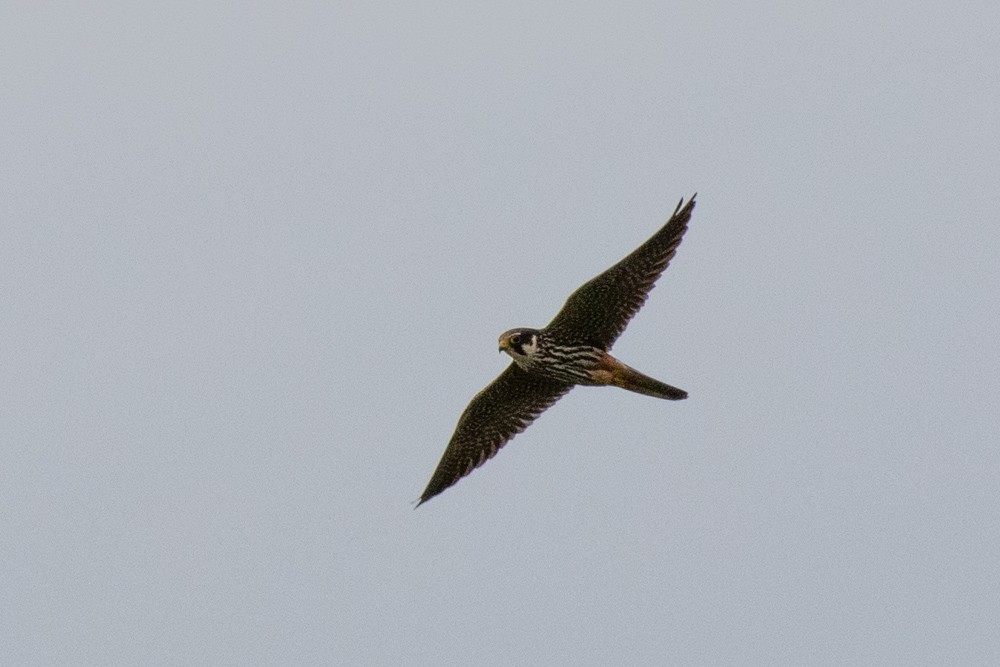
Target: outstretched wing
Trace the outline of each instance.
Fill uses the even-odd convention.
[[[448,488],[493,456],[511,439],[529,425],[545,410],[571,389],[573,385],[528,373],[512,362],[494,381],[475,396],[460,418],[455,431],[428,485],[418,501],[418,506]]]
[[[618,263],[584,284],[569,297],[560,311],[546,328],[558,341],[588,344],[608,350],[623,331],[630,320],[645,302],[648,294],[673,257],[686,229],[695,204],[695,194],[685,205],[682,199],[666,224],[648,240]]]

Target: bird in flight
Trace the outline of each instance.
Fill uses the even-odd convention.
[[[610,355],[609,350],[644,303],[648,294],[675,254],[688,225],[695,203],[693,195],[686,204],[681,200],[665,225],[648,240],[619,262],[581,286],[568,299],[553,320],[543,329],[518,328],[504,332],[499,339],[499,348],[514,360],[494,381],[476,395],[463,413],[439,463],[416,506],[422,504],[451,486],[496,454],[503,446],[576,385],[614,386],[638,393],[668,400],[680,400],[688,397],[686,392],[640,373]]]

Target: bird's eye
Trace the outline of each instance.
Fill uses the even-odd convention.
[[[513,335],[510,340],[512,345],[520,345],[521,341],[519,335]]]

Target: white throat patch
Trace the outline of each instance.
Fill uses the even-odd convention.
[[[530,357],[534,355],[537,350],[537,335],[532,335],[529,341],[522,344],[521,348],[524,353],[524,355]]]

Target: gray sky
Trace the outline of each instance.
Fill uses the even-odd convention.
[[[627,5],[441,3],[36,3],[0,7],[0,171],[0,508],[0,664],[770,664],[997,664],[1000,660],[1000,525],[998,197],[1000,193],[1000,11],[994,3],[634,3]],[[482,468],[417,511],[412,510],[468,400],[506,366],[495,339],[505,328],[545,325],[571,291],[653,234],[680,199],[698,191],[699,205],[677,257],[614,351],[624,361],[691,394],[677,404],[609,389],[577,388]]]

